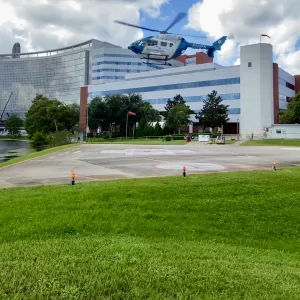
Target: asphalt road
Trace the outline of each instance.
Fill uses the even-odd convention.
[[[76,175],[76,182],[93,181],[127,178],[154,177],[172,175],[182,175],[182,169],[185,164],[187,171],[187,175],[196,173],[219,172],[241,170],[250,170],[272,168],[272,164],[275,160],[278,168],[288,166],[300,165],[300,148],[284,147],[250,147],[235,145],[200,145],[197,141],[183,146],[152,146],[130,145],[110,145],[86,144],[66,150],[0,169],[0,188],[19,186],[29,186],[48,184],[71,184],[71,170],[73,169]]]

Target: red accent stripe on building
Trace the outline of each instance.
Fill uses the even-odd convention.
[[[79,123],[80,131],[82,131],[86,130],[87,124],[87,112],[88,94],[88,86],[85,86],[80,88],[80,114]]]

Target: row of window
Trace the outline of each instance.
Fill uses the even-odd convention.
[[[95,77],[92,77],[92,80],[96,80],[107,79],[124,80],[125,78],[125,76],[99,76]]]
[[[92,70],[93,73],[106,72],[117,72],[130,73],[134,73],[147,72],[148,70],[131,69],[113,69],[107,68],[103,68],[101,69],[96,69]]]
[[[176,84],[172,84],[156,86],[152,86],[133,88],[128,89],[112,90],[103,91],[95,92],[90,93],[89,96],[93,98],[93,97],[98,96],[103,96],[109,94],[130,94],[148,92],[161,91],[168,90],[185,89],[189,88],[210,87],[222,85],[226,85],[239,84],[240,82],[240,78],[228,78],[226,79],[208,80],[206,81],[192,82]]]
[[[229,108],[227,111],[227,112],[229,115],[233,115],[240,114],[240,108]],[[192,110],[196,113],[198,113],[202,110]]]
[[[111,57],[127,58],[138,58],[138,55],[121,54],[111,54],[107,53],[105,54],[101,54],[93,55],[93,58]]]
[[[202,102],[202,101],[207,99],[207,95],[203,96],[191,96],[183,97],[184,99],[187,103],[196,102]],[[240,93],[231,93],[229,94],[219,94],[220,97],[224,100],[236,100],[240,99]],[[153,105],[158,104],[166,104],[169,98],[159,98],[155,99],[150,99],[144,100],[147,102]]]
[[[279,84],[280,84],[292,90],[295,90],[295,86],[292,84],[288,82],[281,78],[279,78]]]
[[[120,65],[130,65],[141,66],[145,66],[145,63],[141,62],[129,62],[113,61],[102,61],[100,62],[95,62],[92,64],[93,66],[105,64]],[[165,68],[152,64],[148,64],[146,65],[156,69],[163,69]]]

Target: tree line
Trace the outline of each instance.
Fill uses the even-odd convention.
[[[222,98],[218,96],[216,91],[214,91],[206,96],[202,110],[196,113],[190,109],[183,97],[177,94],[173,99],[169,99],[164,107],[166,111],[160,112],[153,108],[151,104],[143,100],[142,96],[138,94],[120,95],[108,95],[104,97],[94,97],[88,105],[87,118],[88,127],[93,130],[100,128],[108,137],[125,136],[126,130],[126,124],[129,137],[135,132],[135,136],[157,136],[181,133],[181,129],[191,122],[191,114],[195,114],[198,124],[204,129],[211,127],[216,127],[229,121],[227,116],[228,105],[222,104]],[[24,123],[19,117],[14,115],[10,116],[6,122],[6,128],[12,137],[17,137],[21,128],[24,127],[32,144],[36,148],[41,148],[45,145],[56,145],[68,142],[71,138],[71,132],[79,132],[79,105],[75,103],[68,105],[57,99],[51,99],[41,94],[37,94],[26,114]],[[133,114],[128,115],[129,111]]]

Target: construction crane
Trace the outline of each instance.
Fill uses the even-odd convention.
[[[7,106],[10,100],[12,95],[13,95],[13,93],[12,91],[5,105],[0,117],[0,121],[4,120],[3,119],[3,116]]]

